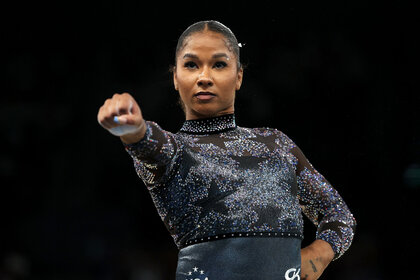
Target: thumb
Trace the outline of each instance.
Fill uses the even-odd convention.
[[[114,117],[113,121],[118,124],[122,125],[126,125],[141,126],[143,122],[143,118],[141,116],[132,114],[123,114],[125,115],[115,116]]]
[[[128,115],[114,116],[114,122],[118,125],[114,127],[109,129],[108,129],[110,133],[116,136],[120,136],[120,137],[128,135],[144,135],[145,131],[145,122],[141,116],[137,115],[133,115]],[[140,139],[144,136],[141,136],[137,139]],[[135,142],[139,140],[134,141]]]

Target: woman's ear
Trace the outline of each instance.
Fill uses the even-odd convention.
[[[239,70],[238,69],[236,84],[236,90],[239,90],[241,86],[243,78],[243,69],[241,66]]]
[[[176,91],[178,91],[178,85],[176,73],[176,66],[173,66],[172,70],[173,76],[173,80],[174,86]]]

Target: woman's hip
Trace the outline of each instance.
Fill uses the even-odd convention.
[[[235,237],[191,245],[180,250],[178,257],[178,262],[176,276],[176,280],[222,280],[227,279],[231,280],[258,279],[270,279],[266,277],[272,277],[276,279],[299,280],[300,268],[300,256],[301,240],[297,238],[263,237]]]

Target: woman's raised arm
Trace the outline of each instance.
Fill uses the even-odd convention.
[[[114,94],[112,98],[106,100],[104,104],[100,109],[98,113],[98,122],[113,135],[119,136],[123,143],[126,150],[132,157],[137,174],[143,181],[148,188],[152,188],[162,185],[171,175],[176,168],[176,164],[181,147],[172,133],[164,130],[154,122],[144,120],[140,109],[137,103],[131,95],[127,93],[121,94]]]

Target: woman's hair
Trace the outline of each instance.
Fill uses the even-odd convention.
[[[230,51],[234,53],[237,59],[237,66],[239,70],[242,66],[240,62],[240,53],[239,44],[236,37],[232,31],[228,27],[217,21],[211,20],[206,21],[200,21],[193,24],[188,27],[180,36],[176,47],[175,58],[175,66],[176,64],[176,59],[180,51],[184,48],[186,39],[194,33],[202,31],[207,31],[207,30],[215,32],[220,34],[224,36],[227,42],[226,42]]]

